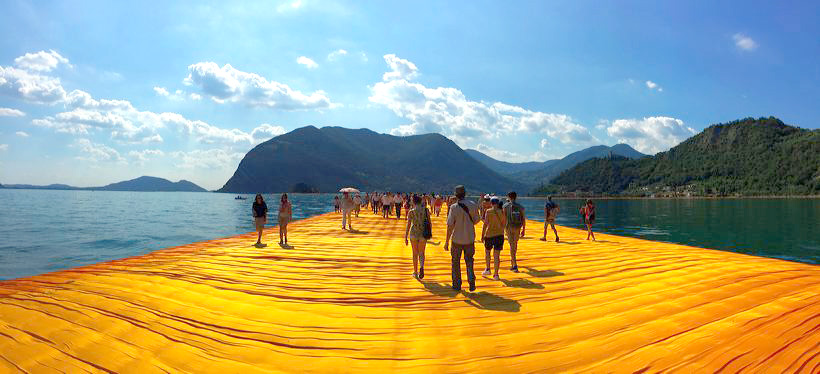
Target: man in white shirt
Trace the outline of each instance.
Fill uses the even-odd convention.
[[[403,202],[403,199],[400,193],[396,193],[393,199],[393,203],[395,207],[395,210],[397,219],[401,219],[401,210]]]
[[[388,218],[388,216],[390,212],[390,208],[392,205],[392,199],[389,192],[385,193],[382,197],[382,213],[384,218]]]
[[[476,290],[475,281],[476,279],[473,267],[475,250],[475,229],[474,225],[480,221],[478,210],[476,203],[465,199],[466,193],[464,186],[460,185],[455,188],[457,202],[449,207],[447,221],[447,232],[443,250],[448,251],[451,238],[452,238],[451,264],[452,282],[452,289],[460,291],[462,282],[460,264],[462,252],[464,256],[470,292]]]
[[[371,200],[372,205],[372,209],[374,214],[378,214],[379,204],[380,200],[380,196],[378,193],[374,193],[372,196],[372,202]]]

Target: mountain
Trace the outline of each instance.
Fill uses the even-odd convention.
[[[65,190],[84,190],[107,191],[143,191],[147,192],[162,191],[206,192],[206,190],[191,182],[184,180],[177,182],[171,182],[162,178],[144,176],[132,180],[114,183],[101,187],[75,187],[63,184],[53,184],[45,186],[30,185],[24,184],[2,185],[0,188],[17,189]]]
[[[518,181],[526,185],[531,189],[549,182],[553,177],[583,161],[598,157],[606,157],[611,154],[631,158],[641,158],[646,156],[626,144],[618,144],[611,147],[601,145],[588,148],[573,153],[561,159],[557,159],[540,162],[513,163],[496,160],[487,155],[475,150],[466,150],[472,157],[491,169],[514,180]]]
[[[4,185],[0,185],[0,188],[13,189],[32,189],[55,190],[77,190],[81,188],[71,186],[63,184],[52,184],[44,186],[40,186],[24,184],[8,184]]]
[[[787,125],[775,117],[753,119],[748,118],[727,123],[713,125],[669,150],[651,157],[635,160],[618,157],[589,160],[566,171],[552,180],[554,190],[617,194],[641,194],[744,195],[807,195],[820,193],[820,130],[809,130]]]
[[[356,130],[337,127],[325,127],[320,129],[313,126],[307,126],[279,136],[258,145],[246,154],[234,174],[219,191],[235,193],[280,192],[291,191],[295,188],[326,192],[334,192],[344,186],[353,186],[365,191],[424,191],[449,192],[455,185],[462,184],[467,187],[468,193],[489,192],[501,193],[513,189],[525,191],[523,185],[500,175],[480,163],[466,153],[453,142],[440,134],[429,134],[401,137],[378,133],[365,129]]]
[[[557,160],[550,160],[543,162],[534,162],[514,163],[497,160],[479,151],[471,149],[466,149],[465,152],[475,159],[491,169],[502,175],[510,175],[518,172],[539,169],[551,163],[559,161]]]
[[[102,187],[88,188],[93,190],[114,191],[142,191],[159,192],[174,191],[197,192],[206,192],[208,191],[191,182],[185,180],[181,180],[177,182],[171,182],[168,180],[161,178],[147,176],[143,176],[135,179],[111,184]]]
[[[577,164],[592,158],[607,157],[611,154],[631,158],[641,158],[647,156],[625,144],[618,144],[611,147],[603,145],[590,147],[570,154],[561,159],[549,160],[544,162],[510,163],[497,160],[477,151],[468,150],[469,154],[493,170],[525,185],[531,190],[547,183],[554,177]]]

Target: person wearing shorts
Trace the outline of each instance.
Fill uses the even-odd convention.
[[[279,244],[282,245],[287,245],[287,236],[288,232],[287,230],[288,224],[292,217],[292,205],[288,199],[288,196],[285,192],[281,197],[280,202],[279,213],[278,217],[280,241]]]
[[[517,273],[519,272],[517,264],[517,250],[519,238],[525,236],[526,222],[526,216],[525,209],[523,206],[516,202],[517,197],[517,193],[513,191],[508,193],[509,202],[503,205],[506,221],[506,233],[510,248],[511,264],[510,271]]]
[[[485,258],[486,266],[482,275],[486,276],[490,276],[490,257],[492,251],[494,264],[494,271],[493,280],[499,280],[500,254],[504,244],[504,229],[506,221],[500,198],[494,197],[490,199],[491,206],[485,212],[483,220],[484,224],[482,231],[482,237],[485,248]]]
[[[258,233],[258,239],[255,245],[258,246],[262,246],[261,239],[263,232],[264,226],[267,221],[267,215],[268,209],[264,199],[261,194],[257,194],[253,203],[252,208],[253,215],[256,229]]]
[[[555,242],[559,242],[559,238],[555,226],[556,215],[560,212],[560,208],[558,204],[552,201],[552,196],[549,196],[544,209],[545,218],[543,235],[540,241],[546,241],[546,237],[548,228],[550,225],[555,235]]]

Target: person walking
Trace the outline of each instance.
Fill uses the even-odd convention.
[[[261,239],[263,232],[264,226],[267,222],[267,215],[268,209],[263,197],[261,194],[257,194],[253,203],[252,208],[253,215],[257,232],[258,232],[258,239],[254,246],[262,246]]]
[[[443,199],[440,195],[436,195],[434,201],[433,209],[436,216],[437,217],[439,217],[441,209],[441,207],[443,204]]]
[[[357,193],[353,199],[353,209],[356,217],[358,218],[362,203],[362,200],[361,196]]]
[[[395,210],[397,220],[402,218],[401,217],[401,213],[403,202],[403,198],[401,193],[396,193],[394,197],[392,202],[393,202]]]
[[[279,230],[280,241],[279,242],[280,245],[287,245],[287,236],[288,234],[287,227],[292,217],[292,205],[288,199],[287,193],[283,193],[281,197],[278,216]]]
[[[392,205],[392,196],[391,198],[389,191],[382,196],[382,212],[383,218],[388,218],[388,217],[390,213],[390,208]]]
[[[552,201],[552,196],[549,196],[545,204],[544,213],[545,218],[543,235],[540,241],[546,241],[548,226],[552,226],[551,227],[555,235],[555,242],[559,242],[559,238],[555,226],[555,222],[557,215],[560,211],[560,206]]]
[[[424,276],[424,266],[426,242],[430,238],[425,236],[425,228],[426,224],[432,230],[429,210],[425,206],[422,199],[417,195],[412,196],[412,208],[407,211],[407,222],[405,232],[405,245],[411,244],[413,259],[413,276],[423,280]]]
[[[352,224],[352,218],[351,216],[354,206],[353,200],[348,192],[344,192],[342,198],[340,202],[340,207],[343,215],[342,222],[342,229],[345,230],[353,231]]]
[[[592,239],[592,241],[596,241],[594,234],[592,230],[592,226],[595,220],[595,206],[591,199],[587,199],[584,205],[581,207],[580,212],[581,215],[588,232],[587,240],[590,240],[590,236]]]
[[[474,225],[481,219],[478,213],[478,208],[474,201],[466,200],[466,191],[463,185],[455,186],[456,202],[449,207],[447,221],[447,232],[444,245],[444,250],[448,252],[450,242],[452,238],[451,264],[452,288],[460,291],[462,282],[460,264],[462,253],[464,257],[470,292],[474,291],[476,287],[475,282],[476,279],[473,268],[475,249],[475,229]]]
[[[337,195],[335,196],[334,197],[334,212],[340,212],[340,203],[339,196]]]
[[[517,194],[514,190],[507,194],[509,201],[503,207],[506,219],[505,229],[510,248],[511,262],[511,266],[510,270],[515,273],[519,272],[517,264],[517,247],[519,238],[525,235],[526,222],[525,207],[516,202]]]
[[[494,271],[493,280],[500,280],[499,274],[500,262],[500,254],[503,248],[504,240],[504,231],[506,220],[503,210],[501,200],[495,196],[490,199],[491,205],[485,212],[484,223],[482,230],[482,237],[485,248],[485,258],[486,266],[482,275],[486,276],[490,276],[490,257],[492,251],[494,263]]]

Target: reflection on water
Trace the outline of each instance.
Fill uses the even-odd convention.
[[[246,200],[235,200],[231,194],[175,192],[171,193],[16,190],[0,190],[0,279],[14,278],[147,253],[153,250],[254,231],[251,213],[252,195]],[[820,263],[820,199],[730,199],[722,200],[597,200],[596,231],[812,263]],[[332,194],[313,195],[290,194],[295,220],[332,211]],[[582,200],[556,199],[562,209],[556,223],[581,228],[578,210]],[[543,199],[521,199],[531,219],[543,220]],[[269,225],[277,224],[276,214],[279,204],[279,195],[264,195],[270,209]]]
[[[820,199],[642,199],[638,200],[595,200],[596,214],[595,230],[607,233],[689,245],[816,264],[820,263]],[[578,211],[583,200],[578,199],[554,199],[562,208],[557,220],[558,224],[579,228],[584,228]],[[528,218],[543,221],[543,209],[544,199],[525,198],[520,201],[527,209]]]
[[[50,191],[44,190],[0,190],[0,279],[14,278],[147,253],[158,249],[255,231],[251,210],[253,195],[245,195],[248,200],[235,200],[235,195],[211,193],[155,192]],[[332,195],[311,195],[289,194],[293,207],[293,219],[300,219],[332,211]],[[269,226],[276,225],[280,195],[264,195],[270,211]]]

